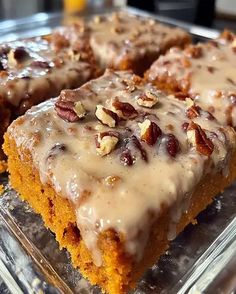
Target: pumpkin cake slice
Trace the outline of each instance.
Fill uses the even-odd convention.
[[[165,94],[152,85],[128,71],[119,71],[107,70],[103,76],[87,83],[77,90],[63,90],[59,97],[33,107],[24,115],[13,122],[5,135],[4,150],[8,158],[11,185],[16,189],[22,199],[28,201],[35,211],[41,215],[47,227],[54,232],[60,245],[70,252],[73,263],[91,283],[99,285],[106,293],[115,294],[127,293],[130,288],[134,288],[144,273],[167,249],[170,241],[191,222],[195,222],[195,217],[210,203],[214,197],[233,181],[236,173],[235,132],[231,127],[222,127],[213,116],[197,107],[190,99],[184,102]]]
[[[182,48],[189,43],[191,39],[189,34],[180,28],[167,26],[160,23],[153,18],[134,15],[124,11],[100,16],[98,15],[86,22],[80,21],[72,25],[66,26],[59,29],[54,32],[55,35],[59,36],[76,48],[78,41],[84,40],[89,43],[100,67],[104,71],[107,67],[119,70],[125,70],[130,69],[138,74],[142,74],[151,64],[156,58],[168,50],[171,46],[178,46]]]
[[[0,47],[0,160],[4,158],[1,150],[1,146],[3,142],[3,135],[11,121],[17,116],[21,115],[32,106],[52,97],[56,97],[63,88],[76,88],[95,76],[96,71],[91,51],[83,43],[83,48],[75,50],[70,49],[69,43],[62,43],[55,37],[48,36],[44,37],[29,39],[3,44]]]
[[[160,88],[173,93],[181,99],[187,97],[191,97],[199,106],[208,111],[216,117],[221,124],[236,127],[236,35],[228,31],[224,31],[218,39],[212,40],[206,43],[200,43],[196,45],[189,45],[184,51],[177,48],[173,48],[167,53],[155,61],[145,75],[147,80],[150,81]]]

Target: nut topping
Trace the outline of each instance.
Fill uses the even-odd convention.
[[[124,139],[125,144],[124,148],[120,156],[120,161],[126,166],[130,166],[134,164],[138,158],[140,158],[144,161],[147,162],[148,160],[147,153],[140,142],[137,138],[136,136],[132,135],[131,137],[127,138]]]
[[[143,95],[139,96],[137,100],[137,104],[144,107],[152,108],[158,101],[158,96],[152,92],[150,91],[146,91]]]
[[[179,142],[176,137],[172,134],[168,134],[166,135],[167,139],[166,144],[166,149],[169,155],[174,158],[180,150]]]
[[[118,117],[116,113],[106,108],[101,105],[97,105],[96,109],[95,114],[99,121],[100,121],[104,124],[110,126],[108,127],[114,128],[116,125],[118,121]]]
[[[73,109],[77,115],[80,120],[82,118],[85,117],[86,113],[87,113],[81,101],[78,101],[77,103],[76,101]]]
[[[37,60],[33,61],[30,65],[33,67],[35,67],[45,69],[49,69],[51,67],[49,63],[45,61],[35,61]]]
[[[120,101],[116,98],[113,102],[112,105],[114,109],[115,112],[117,113],[118,117],[125,119],[132,119],[136,117],[137,117],[138,113],[132,105],[126,102],[122,102]]]
[[[60,99],[55,103],[55,109],[57,113],[57,115],[63,119],[64,120],[68,122],[75,122],[79,120],[79,118],[75,111],[74,110],[74,102],[68,101],[64,101]]]
[[[186,114],[189,119],[192,119],[200,116],[200,114],[201,108],[199,106],[195,105],[195,104],[191,99],[187,98],[186,100],[186,104],[190,107],[186,110]]]
[[[111,132],[106,132],[102,133],[98,133],[95,138],[96,148],[97,151],[100,156],[104,156],[108,154],[113,150],[115,149],[115,147],[119,140],[118,137]]]
[[[185,52],[188,57],[195,58],[200,58],[202,56],[203,52],[201,47],[197,46],[189,45],[191,46],[188,46],[185,50]]]
[[[75,61],[79,61],[81,56],[81,54],[75,50],[70,49],[68,52],[68,56],[69,56],[71,60]]]
[[[161,130],[156,123],[150,121],[150,120],[147,119],[143,122],[138,124],[140,129],[140,136],[142,140],[146,142],[146,143],[150,145],[154,145],[159,137],[162,135],[162,131]]]
[[[27,57],[28,59],[29,55],[27,51],[26,51],[24,47],[18,47],[14,49],[11,49],[7,56],[8,58],[8,64],[12,66],[16,66],[18,63],[23,62]]]
[[[209,156],[211,155],[214,149],[214,146],[212,142],[206,135],[206,134],[199,125],[193,122],[191,122],[188,128],[187,133],[187,137],[190,144],[194,147],[195,147],[198,152],[204,155]]]

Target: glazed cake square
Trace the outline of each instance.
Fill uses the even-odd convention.
[[[69,47],[69,43],[59,43],[57,37],[46,36],[44,37],[29,39],[0,45],[0,137],[0,144],[3,144],[3,135],[11,121],[16,117],[22,114],[32,106],[52,97],[56,97],[63,88],[75,88],[81,85],[93,77],[96,71],[91,52],[87,50],[74,51]],[[4,156],[0,153],[0,159]]]
[[[185,99],[185,97],[190,97],[201,107],[215,116],[222,125],[228,125],[236,127],[236,39],[235,35],[231,32],[225,31],[218,39],[210,41],[206,43],[200,43],[196,45],[189,45],[184,51],[177,48],[173,48],[167,53],[155,61],[145,75],[147,80],[153,83],[159,87],[173,93],[181,99]]]
[[[80,21],[76,24],[59,29],[58,34],[62,36],[76,47],[77,42],[83,40],[88,41],[100,68],[104,71],[107,67],[119,70],[126,70],[131,69],[137,74],[142,74],[151,64],[156,58],[173,46],[183,47],[190,42],[191,39],[188,33],[181,29],[176,27],[170,27],[159,22],[152,18],[139,16],[125,12],[119,12],[101,16],[96,16],[91,20],[87,22]]]
[[[60,245],[70,252],[73,263],[92,284],[97,284],[106,292],[112,294],[127,293],[130,288],[134,288],[144,273],[167,249],[170,241],[190,223],[195,221],[195,217],[210,203],[214,197],[233,181],[236,173],[235,132],[230,126],[222,127],[213,116],[196,105],[189,98],[184,102],[167,95],[131,72],[107,70],[104,75],[87,83],[78,89],[62,91],[59,97],[33,107],[10,125],[5,136],[4,150],[8,157],[8,166],[11,184],[23,199],[29,202],[35,211],[41,215],[47,227],[54,232]]]

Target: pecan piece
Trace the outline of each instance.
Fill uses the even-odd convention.
[[[183,128],[184,132],[188,132],[187,131],[189,124],[188,122],[184,122],[182,125],[182,130]]]
[[[176,157],[177,153],[180,151],[180,147],[179,142],[175,136],[176,135],[171,134],[167,134],[166,137],[166,149],[168,153],[171,157]]]
[[[29,57],[29,55],[27,51],[26,51],[24,47],[18,47],[14,49],[11,49],[7,56],[8,58],[8,63],[13,66],[17,65],[18,63],[22,62]]]
[[[206,134],[199,125],[193,122],[191,122],[188,128],[187,133],[187,137],[190,144],[194,147],[195,147],[198,152],[204,155],[209,156],[211,155],[214,149],[214,146],[212,142],[207,136]]]
[[[186,114],[189,119],[192,119],[197,117],[201,115],[200,114],[201,108],[199,106],[195,105],[193,101],[191,99],[187,98],[186,100],[186,104],[190,107],[188,109],[187,107]]]
[[[62,118],[64,120],[68,122],[75,122],[79,120],[79,118],[74,110],[74,102],[70,101],[64,101],[60,99],[55,103],[55,109],[56,111],[58,116]]]
[[[145,119],[143,122],[138,124],[140,129],[140,134],[141,140],[145,141],[148,145],[154,145],[159,137],[162,135],[162,132],[158,125],[154,122],[149,121],[151,120]]]
[[[115,149],[115,147],[119,140],[118,137],[111,132],[105,132],[103,133],[98,133],[95,137],[96,149],[98,153],[100,156],[104,156],[110,153],[111,153],[111,151]]]
[[[136,117],[137,117],[138,113],[134,107],[130,104],[126,102],[122,102],[120,101],[116,98],[113,102],[112,105],[114,109],[115,112],[117,113],[118,117],[125,119],[132,119]]]
[[[14,58],[18,61],[22,61],[29,57],[29,54],[24,47],[17,47],[14,51]]]
[[[185,50],[186,55],[189,57],[194,58],[200,58],[202,56],[203,52],[201,47],[194,45],[196,46],[192,45],[189,45],[191,46],[188,46]]]
[[[109,127],[113,128],[117,125],[118,119],[118,117],[116,113],[106,108],[101,105],[97,105],[96,108],[95,115],[99,121],[100,121],[104,124],[109,126]]]
[[[48,62],[44,61],[38,61],[37,60],[33,61],[30,65],[33,67],[44,69],[49,69],[51,67]]]
[[[83,118],[85,117],[87,113],[81,101],[76,101],[78,102],[75,102],[73,109],[77,115],[79,119]]]
[[[144,94],[140,95],[137,99],[137,103],[140,107],[141,106],[149,108],[152,108],[158,101],[158,97],[155,93],[150,91],[146,91]]]
[[[133,135],[129,138],[125,138],[124,143],[125,141],[125,145],[121,154],[120,159],[123,164],[128,166],[133,165],[138,158],[140,158],[146,162],[148,161],[148,159],[146,151],[143,147],[139,140],[138,140],[136,136]]]
[[[125,166],[129,166],[133,165],[134,161],[132,155],[131,156],[131,152],[128,148],[127,150],[125,150],[121,153],[120,160]]]
[[[68,56],[69,56],[71,60],[75,61],[79,61],[81,57],[81,55],[78,51],[77,53],[77,50],[70,49],[68,52]]]

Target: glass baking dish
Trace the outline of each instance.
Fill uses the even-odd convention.
[[[236,289],[236,183],[215,199],[213,203],[197,217],[198,225],[190,225],[172,242],[169,249],[152,268],[147,271],[136,289],[132,293],[139,294],[214,293],[233,293]],[[0,200],[0,293],[66,293],[97,294],[101,293],[100,289],[91,285],[71,266],[69,254],[64,250],[60,250],[53,234],[45,228],[40,217],[33,212],[27,204],[19,199],[15,191],[10,188],[7,175],[1,175],[0,181],[4,186],[5,190]],[[14,21],[7,21],[0,23],[1,36],[0,42],[41,35],[50,33],[53,27],[71,21],[72,16],[65,16],[61,14],[38,14],[31,17]],[[191,25],[163,17],[153,16],[162,22],[175,26],[179,26],[189,31],[195,41],[214,38],[218,36],[218,31]],[[132,13],[147,15],[151,15],[135,9],[127,8]],[[87,12],[84,17],[91,17],[91,13]]]

